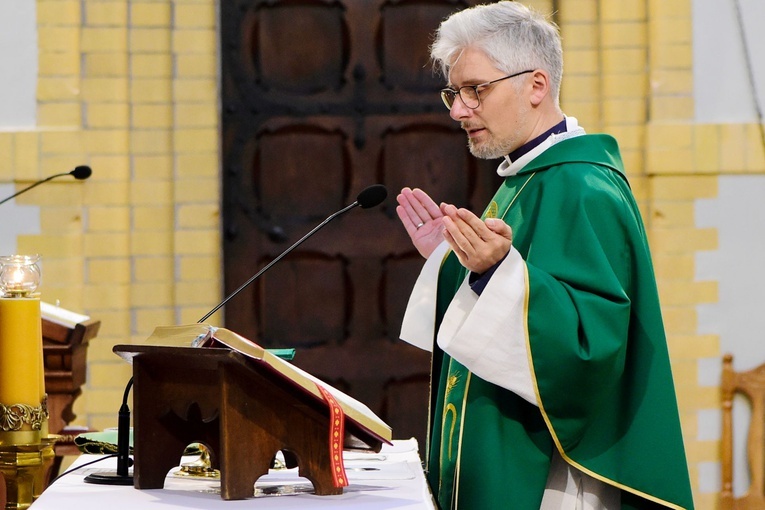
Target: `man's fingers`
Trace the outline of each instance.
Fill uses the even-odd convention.
[[[502,220],[495,218],[487,219],[485,223],[489,230],[490,230],[496,234],[509,240],[512,242],[512,228]]]
[[[442,214],[438,206],[427,193],[418,188],[414,188],[411,192],[412,195],[422,207],[429,217],[435,218],[441,216]]]
[[[467,209],[461,208],[456,211],[456,214],[471,227],[474,231],[478,233],[480,237],[485,237],[480,235],[488,230],[485,223],[476,215]]]
[[[433,219],[441,218],[442,214],[435,202],[424,192],[417,188],[413,190],[405,187],[397,197],[398,202],[406,211],[410,220],[415,227],[426,223]]]
[[[412,191],[410,192],[404,193],[417,217],[415,224],[419,223],[421,221],[426,221],[432,217],[423,203],[423,199],[426,203],[430,198],[423,192],[416,194]]]
[[[444,225],[451,241],[450,243],[453,248],[458,248],[465,256],[469,257],[475,250],[475,245],[477,241],[479,241],[475,233],[462,221],[456,222],[449,216],[444,216]]]
[[[396,209],[396,211],[400,219],[409,232],[410,225],[412,228],[420,222],[419,217],[410,205],[405,203],[406,204],[399,204]]]
[[[407,233],[411,236],[416,230],[415,224],[413,223],[407,210],[405,206],[400,205],[396,207],[396,212]]]
[[[463,265],[465,265],[467,261],[467,256],[459,243],[455,239],[450,232],[447,227],[443,233],[443,237],[450,246],[452,250],[458,258]],[[445,217],[444,220],[445,225],[450,221],[448,217]]]
[[[463,266],[472,271],[482,273],[504,257],[512,243],[512,229],[500,219],[491,219],[483,220],[466,210],[456,208],[450,205],[442,205],[442,210],[445,214],[444,219],[444,224],[446,228],[444,235]]]
[[[406,214],[404,218],[399,212],[399,216],[406,227],[410,222],[413,228],[430,218],[426,211],[418,201],[412,194],[411,190],[405,188],[397,197],[397,201],[402,209]],[[405,220],[405,217],[408,219],[408,224]],[[408,227],[406,231],[410,231]]]
[[[471,247],[475,247],[479,243],[487,239],[491,232],[485,225],[482,220],[466,209],[458,209],[452,205],[448,205],[443,208],[448,216],[452,221],[455,227],[460,233]],[[467,251],[470,248],[466,245],[463,245]]]

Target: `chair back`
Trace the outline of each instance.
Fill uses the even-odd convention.
[[[721,471],[722,477],[721,508],[732,510],[765,510],[765,363],[748,371],[737,372],[733,368],[733,358],[731,354],[726,354],[723,359],[722,380],[722,450],[721,454],[722,467]],[[734,497],[732,484],[733,474],[733,420],[732,416],[733,400],[736,393],[743,394],[751,403],[751,416],[747,441],[746,454],[751,477],[751,483],[746,494],[738,498]]]

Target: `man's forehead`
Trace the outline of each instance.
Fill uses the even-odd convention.
[[[448,84],[453,85],[476,84],[488,81],[502,72],[496,68],[492,61],[483,50],[472,47],[462,49],[453,60],[449,68],[448,79]]]

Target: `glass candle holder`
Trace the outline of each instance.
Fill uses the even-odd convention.
[[[36,291],[40,284],[41,280],[41,272],[38,263],[40,259],[40,255],[9,255],[11,256],[0,256],[0,290],[4,297],[29,297]]]

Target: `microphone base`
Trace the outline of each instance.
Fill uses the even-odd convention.
[[[115,472],[111,473],[93,473],[85,477],[84,481],[87,483],[107,485],[115,485],[130,486],[134,485],[134,475],[120,475]]]

